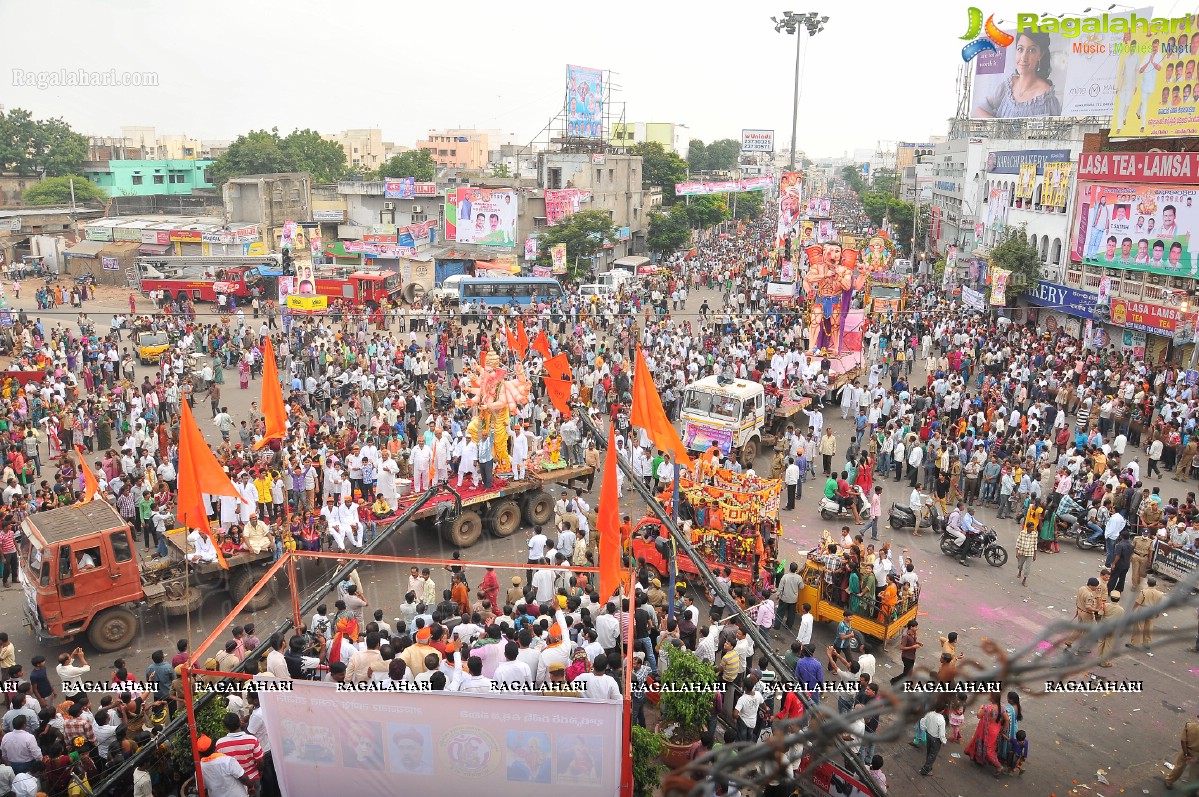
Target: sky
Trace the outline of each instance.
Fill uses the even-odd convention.
[[[26,34],[7,37],[4,62],[11,73],[0,94],[5,109],[25,108],[38,117],[62,117],[77,131],[91,135],[117,136],[122,125],[154,126],[158,133],[227,140],[257,128],[338,130],[379,126],[385,140],[411,145],[433,128],[472,127],[514,133],[518,143],[530,142],[563,105],[567,63],[611,70],[615,101],[624,104],[627,120],[685,123],[694,139],[739,138],[741,128],[774,129],[777,149],[789,147],[796,38],[775,32],[770,16],[813,10],[830,16],[825,31],[809,39],[805,33],[797,148],[817,157],[837,156],[884,142],[926,140],[930,134],[943,134],[956,108],[955,88],[968,3],[944,2],[916,6],[887,0],[846,0],[791,7],[784,2],[677,2],[614,0],[596,5],[543,0],[376,3],[347,0],[335,3],[215,0],[187,7],[150,0],[57,0],[53,3],[0,4],[0,29]],[[24,84],[37,73],[61,70],[156,72],[157,87],[32,87]]]

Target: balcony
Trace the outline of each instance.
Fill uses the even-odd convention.
[[[1066,267],[1064,284],[1069,287],[1090,292],[1098,292],[1100,282],[1105,276],[1110,278],[1110,290],[1113,297],[1131,301],[1142,301],[1155,304],[1170,304],[1178,291],[1186,288],[1184,283],[1193,281],[1186,278],[1170,278],[1142,272],[1070,264]],[[1170,280],[1179,281],[1177,285],[1168,284]]]

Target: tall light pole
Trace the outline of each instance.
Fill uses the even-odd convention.
[[[792,170],[797,166],[795,162],[801,58],[801,29],[806,29],[810,37],[822,31],[829,18],[814,12],[794,13],[786,10],[781,20],[776,17],[771,17],[776,31],[796,36],[796,56],[793,97],[793,119],[789,165]]]

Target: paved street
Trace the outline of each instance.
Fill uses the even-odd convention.
[[[1004,778],[999,785],[1032,794],[1085,795],[1089,790],[1101,794],[1162,793],[1163,762],[1174,757],[1182,723],[1199,709],[1199,655],[1185,651],[1194,642],[1195,612],[1192,607],[1159,619],[1156,634],[1165,638],[1175,628],[1182,637],[1156,645],[1152,655],[1139,653],[1118,659],[1112,669],[1098,670],[1104,678],[1144,681],[1142,695],[1024,697],[1024,723],[1032,748],[1027,770],[1018,785]],[[968,570],[938,551],[936,536],[893,535],[882,520],[881,539],[911,554],[921,580],[920,635],[925,644],[917,666],[935,666],[936,636],[957,630],[965,657],[983,659],[979,643],[988,636],[1010,652],[1036,637],[1044,624],[1072,616],[1074,591],[1103,564],[1101,552],[1065,547],[1056,555],[1040,555],[1027,590],[1015,580],[1015,523],[995,520],[992,509],[981,510],[980,520],[996,526],[1011,560],[998,570],[976,560]],[[879,746],[892,793],[969,795],[994,786],[990,774],[971,765],[958,745],[946,745],[930,778],[917,775],[925,753],[906,744],[907,736],[898,743]],[[802,558],[826,527],[835,532],[841,524],[824,524],[816,509],[823,478],[810,482],[795,512],[784,512],[783,554],[788,561]],[[168,621],[149,608],[136,641],[123,655],[138,676],[154,649],[173,650],[175,640],[189,633],[182,617]],[[402,566],[366,564],[360,571],[371,607],[382,607],[390,622],[402,598]],[[398,557],[449,557],[453,550],[437,537],[407,526],[382,551]],[[4,626],[17,646],[17,660],[27,662],[36,650],[27,629],[20,627],[21,601],[19,589],[0,592],[0,610],[9,620]],[[485,535],[481,543],[462,553],[467,560],[525,562],[523,534],[500,540]],[[196,643],[232,608],[228,596],[218,591],[193,615],[189,634]],[[234,371],[228,371],[222,396],[237,420],[261,394],[257,379],[248,391],[238,391]],[[103,329],[112,311],[128,309],[128,293],[108,290],[105,297],[85,308]],[[284,601],[238,620],[256,622],[259,635],[264,637],[286,611]],[[909,484],[875,480],[884,487],[884,514],[893,501],[907,503]],[[880,654],[879,681],[898,672],[898,652]],[[220,439],[208,419],[207,402],[196,401],[197,418],[211,443]],[[839,407],[829,407],[825,418],[845,442],[850,424],[841,420]],[[1165,496],[1183,496],[1195,484],[1180,484],[1168,478],[1159,483]],[[98,672],[105,675],[117,654],[89,657]],[[720,296],[697,290],[689,302],[693,312],[705,298],[716,307]],[[644,509],[627,489],[623,508],[637,518]],[[303,595],[319,568],[304,567],[300,587]],[[820,647],[832,641],[831,626],[817,630]],[[31,282],[18,305],[33,310]],[[76,313],[67,308],[54,318],[73,325]],[[758,472],[769,472],[769,451],[758,459]],[[498,573],[502,585],[524,568]],[[962,728],[967,739],[976,725],[971,716]],[[1098,769],[1105,770],[1109,787],[1096,782]],[[70,646],[38,650],[51,657]],[[589,499],[598,502],[599,478]],[[792,640],[779,637],[780,653]],[[1122,602],[1129,609],[1135,597],[1130,593]]]

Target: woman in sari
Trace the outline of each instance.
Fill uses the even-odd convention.
[[[1056,526],[1057,508],[1060,498],[1059,494],[1054,496],[1044,508],[1041,515],[1041,522],[1039,527],[1038,544],[1040,552],[1053,553],[1059,552],[1056,537]]]
[[[858,486],[862,488],[863,494],[869,499],[873,489],[873,472],[875,464],[874,457],[867,453],[863,453],[860,459],[860,463],[856,479],[854,483]]]
[[[1004,735],[1006,715],[1000,705],[1000,694],[991,692],[988,696],[988,702],[981,707],[977,713],[979,723],[966,749],[967,755],[977,764],[985,766],[989,765],[995,768],[994,775],[997,779],[1001,775],[1003,768],[997,753],[1000,737]]]
[[[1000,738],[997,756],[1010,773],[1015,762],[1013,753],[1015,748],[1016,736],[1019,730],[1019,724],[1023,719],[1019,694],[1015,691],[1008,691],[1007,696],[1007,703],[1002,706],[1004,717],[1004,732]]]
[[[893,616],[898,602],[898,591],[894,581],[889,580],[879,597],[879,605],[878,622],[885,624],[889,623]]]
[[[858,572],[856,570],[849,572],[847,587],[848,598],[847,607],[850,612],[854,614],[859,614],[861,607],[861,582]]]
[[[249,385],[251,369],[249,355],[244,353],[238,363],[239,385],[240,389],[244,390],[248,389]]]
[[[220,385],[225,383],[223,372],[224,370],[222,361],[219,356],[214,356],[212,364],[213,378],[213,383]]]

